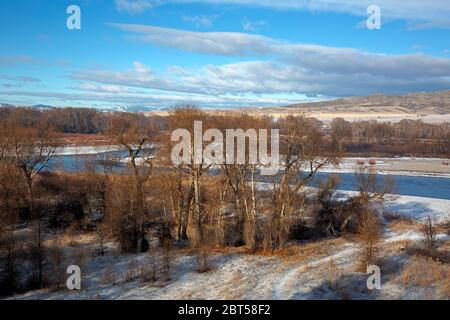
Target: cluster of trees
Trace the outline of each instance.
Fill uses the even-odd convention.
[[[39,109],[16,107],[18,108],[4,107],[0,109],[0,120],[7,122],[14,122],[23,127],[34,128],[39,127],[42,122],[46,122],[57,132],[68,133],[91,134],[104,133],[109,127],[110,118],[114,117],[118,113],[104,112],[95,109],[85,108],[60,108],[40,110]],[[147,117],[141,114],[127,114],[131,117],[134,117],[137,122],[145,122]],[[155,116],[151,118],[155,123],[158,122],[158,126],[163,129],[165,124],[163,118]]]
[[[43,120],[34,123],[33,127],[28,127],[26,123],[14,118],[4,118],[0,123],[0,173],[1,189],[0,194],[1,218],[0,227],[1,235],[8,234],[7,249],[7,259],[6,288],[11,288],[15,286],[16,277],[15,260],[15,243],[14,238],[16,223],[21,219],[35,222],[33,229],[34,234],[28,248],[28,253],[31,258],[33,271],[32,282],[37,285],[43,283],[43,228],[42,224],[43,213],[37,204],[35,191],[37,181],[50,160],[55,154],[59,146],[58,141],[49,123]]]
[[[128,169],[118,172],[115,167],[106,162],[104,170],[98,171],[98,164],[88,165],[86,171],[73,174],[66,174],[51,171],[49,165],[61,147],[60,132],[49,115],[34,117],[36,111],[25,109],[19,109],[0,117],[0,293],[6,293],[33,288],[38,288],[61,283],[59,275],[65,274],[61,269],[65,248],[61,245],[59,235],[69,230],[76,232],[96,231],[103,252],[103,243],[112,237],[117,240],[124,252],[145,251],[148,247],[144,234],[144,224],[149,222],[149,208],[153,208],[144,198],[153,192],[146,187],[152,185],[148,177],[151,170],[149,154],[153,147],[149,143],[157,136],[159,127],[152,118],[131,114],[116,113],[108,115],[103,132],[111,136],[115,143],[122,146],[129,156],[129,164]]]
[[[450,123],[437,124],[425,123],[419,120],[410,120],[404,119],[397,123],[386,122],[368,121],[349,122],[341,118],[338,118],[333,120],[328,131],[334,142],[341,150],[354,153],[361,152],[373,152],[397,154],[428,155],[436,155],[446,157],[450,157]]]
[[[290,116],[275,122],[269,118],[256,118],[246,115],[212,115],[191,107],[174,109],[168,117],[168,130],[157,133],[147,124],[144,129],[132,124],[119,134],[117,130],[111,131],[130,152],[130,175],[121,175],[111,186],[119,190],[111,194],[114,204],[106,204],[107,212],[106,217],[120,217],[112,220],[115,238],[125,252],[148,249],[141,242],[148,240],[146,224],[158,222],[161,241],[188,242],[197,254],[200,270],[206,269],[205,255],[206,247],[245,246],[250,252],[261,251],[272,251],[286,246],[291,240],[317,236],[339,236],[347,232],[360,234],[360,240],[364,247],[366,264],[372,261],[373,254],[382,221],[378,219],[379,212],[371,207],[374,202],[381,203],[393,188],[390,180],[380,181],[372,174],[363,170],[356,172],[360,191],[358,195],[345,201],[337,201],[333,195],[339,183],[334,176],[321,187],[314,198],[310,197],[310,186],[315,176],[324,166],[338,162],[341,154],[338,146],[324,133],[321,125],[317,120],[299,116]],[[174,164],[171,160],[171,152],[174,145],[170,134],[174,129],[184,128],[194,136],[194,121],[202,121],[204,130],[215,127],[225,135],[228,128],[241,128],[247,135],[245,161],[241,164],[225,162],[214,165],[204,160],[197,163],[192,156],[188,163]],[[280,166],[278,175],[267,177],[261,176],[259,170],[260,164],[251,163],[249,152],[251,128],[262,129],[278,129],[280,133]],[[145,143],[156,143],[162,147],[149,159],[143,154],[143,164],[138,169],[133,160]],[[188,153],[195,154],[195,144],[191,143]],[[123,135],[130,138],[123,144]]]
[[[0,120],[18,123],[21,126],[31,128],[36,128],[44,121],[51,125],[55,131],[66,133],[72,133],[93,134],[101,132],[107,127],[107,114],[98,111],[94,109],[80,108],[73,108],[55,109],[43,110],[28,108],[0,108]]]
[[[433,155],[445,157],[450,157],[450,123],[439,124],[425,123],[420,120],[412,120],[404,119],[397,123],[390,122],[364,121],[350,122],[340,118],[334,119],[329,126],[316,119],[309,119],[322,134],[330,139],[336,149],[342,152],[353,153],[371,153],[403,155]],[[118,113],[108,112],[102,112],[95,109],[81,108],[59,108],[42,110],[29,108],[15,108],[5,107],[0,109],[0,119],[9,119],[25,127],[37,127],[45,119],[57,132],[68,133],[93,134],[108,132],[111,119]],[[169,127],[168,118],[157,116],[147,117],[142,114],[128,114],[129,118],[133,117],[137,122],[144,123],[151,119],[152,125],[162,131],[167,131]]]
[[[257,118],[246,115],[213,115],[188,106],[174,109],[167,118],[165,123],[133,114],[115,113],[108,115],[103,131],[127,152],[127,166],[100,170],[95,165],[83,172],[72,174],[45,171],[46,167],[60,146],[51,118],[45,117],[35,119],[32,126],[28,125],[28,115],[24,118],[0,117],[0,250],[5,253],[0,258],[2,292],[49,285],[61,263],[64,250],[56,236],[64,231],[79,232],[94,232],[98,241],[100,254],[105,254],[105,241],[114,240],[123,253],[154,252],[155,240],[168,268],[171,246],[176,243],[189,244],[197,257],[199,272],[208,270],[207,252],[209,247],[246,246],[250,252],[274,250],[285,247],[292,239],[304,239],[320,236],[339,236],[347,232],[356,234],[363,247],[366,265],[373,260],[373,252],[380,234],[378,214],[372,207],[373,201],[382,202],[390,190],[389,183],[378,181],[370,172],[357,172],[360,191],[358,195],[345,201],[337,201],[334,196],[339,181],[334,177],[323,183],[313,198],[309,187],[316,174],[325,166],[339,161],[345,140],[336,140],[336,134],[329,136],[317,120],[299,116],[291,116],[275,121],[270,118]],[[194,121],[202,121],[204,130],[214,127],[224,133],[229,128],[240,128],[248,135],[244,142],[246,146],[245,161],[239,165],[227,162],[213,165],[205,161],[176,164],[171,161],[171,153],[174,143],[171,139],[171,131],[182,128],[194,134]],[[252,129],[278,129],[280,134],[280,170],[276,176],[262,177],[258,169],[262,163],[252,163],[248,152],[251,142]],[[28,223],[33,235],[19,241],[16,238],[23,223]],[[26,285],[18,275],[19,267],[29,266]],[[332,129],[345,133],[348,128],[344,127]],[[188,152],[195,154],[194,143]],[[19,259],[25,259],[27,263],[19,263]]]

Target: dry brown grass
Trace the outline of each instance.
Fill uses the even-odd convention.
[[[408,239],[404,239],[404,240],[393,241],[389,242],[384,242],[380,248],[380,256],[383,257],[387,257],[398,254],[399,253],[408,250],[411,246],[412,241]]]
[[[436,298],[443,298],[447,299],[450,298],[450,265],[434,261],[433,259],[421,256],[413,256],[410,261],[405,267],[398,278],[398,282],[402,284],[403,286],[408,287],[435,288],[436,290]]]
[[[328,239],[302,244],[292,243],[288,245],[283,248],[276,249],[270,252],[259,252],[258,255],[265,256],[272,256],[281,258],[285,261],[293,260],[300,260],[309,258],[322,257],[328,255],[336,248],[341,246],[346,243],[346,241],[337,237],[336,239]]]
[[[57,237],[53,234],[47,233],[44,241],[42,242],[47,246],[51,246],[55,244],[55,241],[58,241],[62,247],[66,248],[69,247],[73,248],[77,248],[85,246],[96,243],[96,238],[95,234],[91,233],[87,233],[75,232],[69,228],[68,230],[64,231]]]
[[[60,136],[61,140],[64,145],[81,146],[99,146],[112,144],[112,139],[106,135],[96,134],[79,134],[65,133],[61,133]]]
[[[389,224],[389,228],[393,231],[397,233],[402,233],[410,231],[419,231],[421,225],[418,222],[411,219],[405,219],[400,219],[391,221]]]

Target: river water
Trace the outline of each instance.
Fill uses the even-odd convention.
[[[410,196],[415,196],[442,199],[450,200],[450,178],[429,176],[418,176],[396,175],[391,175],[395,182],[394,194]],[[80,172],[84,171],[89,167],[93,166],[88,164],[93,162],[97,170],[103,170],[107,165],[109,160],[114,159],[122,159],[127,156],[125,151],[114,151],[92,155],[67,155],[54,157],[51,162],[49,167],[51,171]],[[339,190],[348,191],[357,191],[357,185],[354,173],[334,173],[318,172],[312,185],[317,186],[320,180],[326,179],[333,174],[339,176],[340,180]],[[127,166],[123,162],[115,167],[118,172]],[[387,175],[379,175],[380,179]],[[267,177],[263,180],[267,181]]]

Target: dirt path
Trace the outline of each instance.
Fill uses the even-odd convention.
[[[320,284],[324,279],[317,279],[315,272],[320,271],[322,267],[332,261],[335,263],[347,263],[349,257],[356,252],[357,248],[352,244],[346,244],[345,247],[334,254],[326,257],[299,264],[283,273],[275,286],[273,292],[273,299],[278,300],[285,300],[290,299],[294,294],[298,300],[302,296],[307,296],[313,287]]]

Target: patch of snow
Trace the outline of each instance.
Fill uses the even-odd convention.
[[[62,148],[58,151],[56,155],[60,156],[75,155],[87,155],[104,153],[109,152],[119,151],[123,149],[121,146],[113,145],[109,145],[105,146],[66,146]]]

